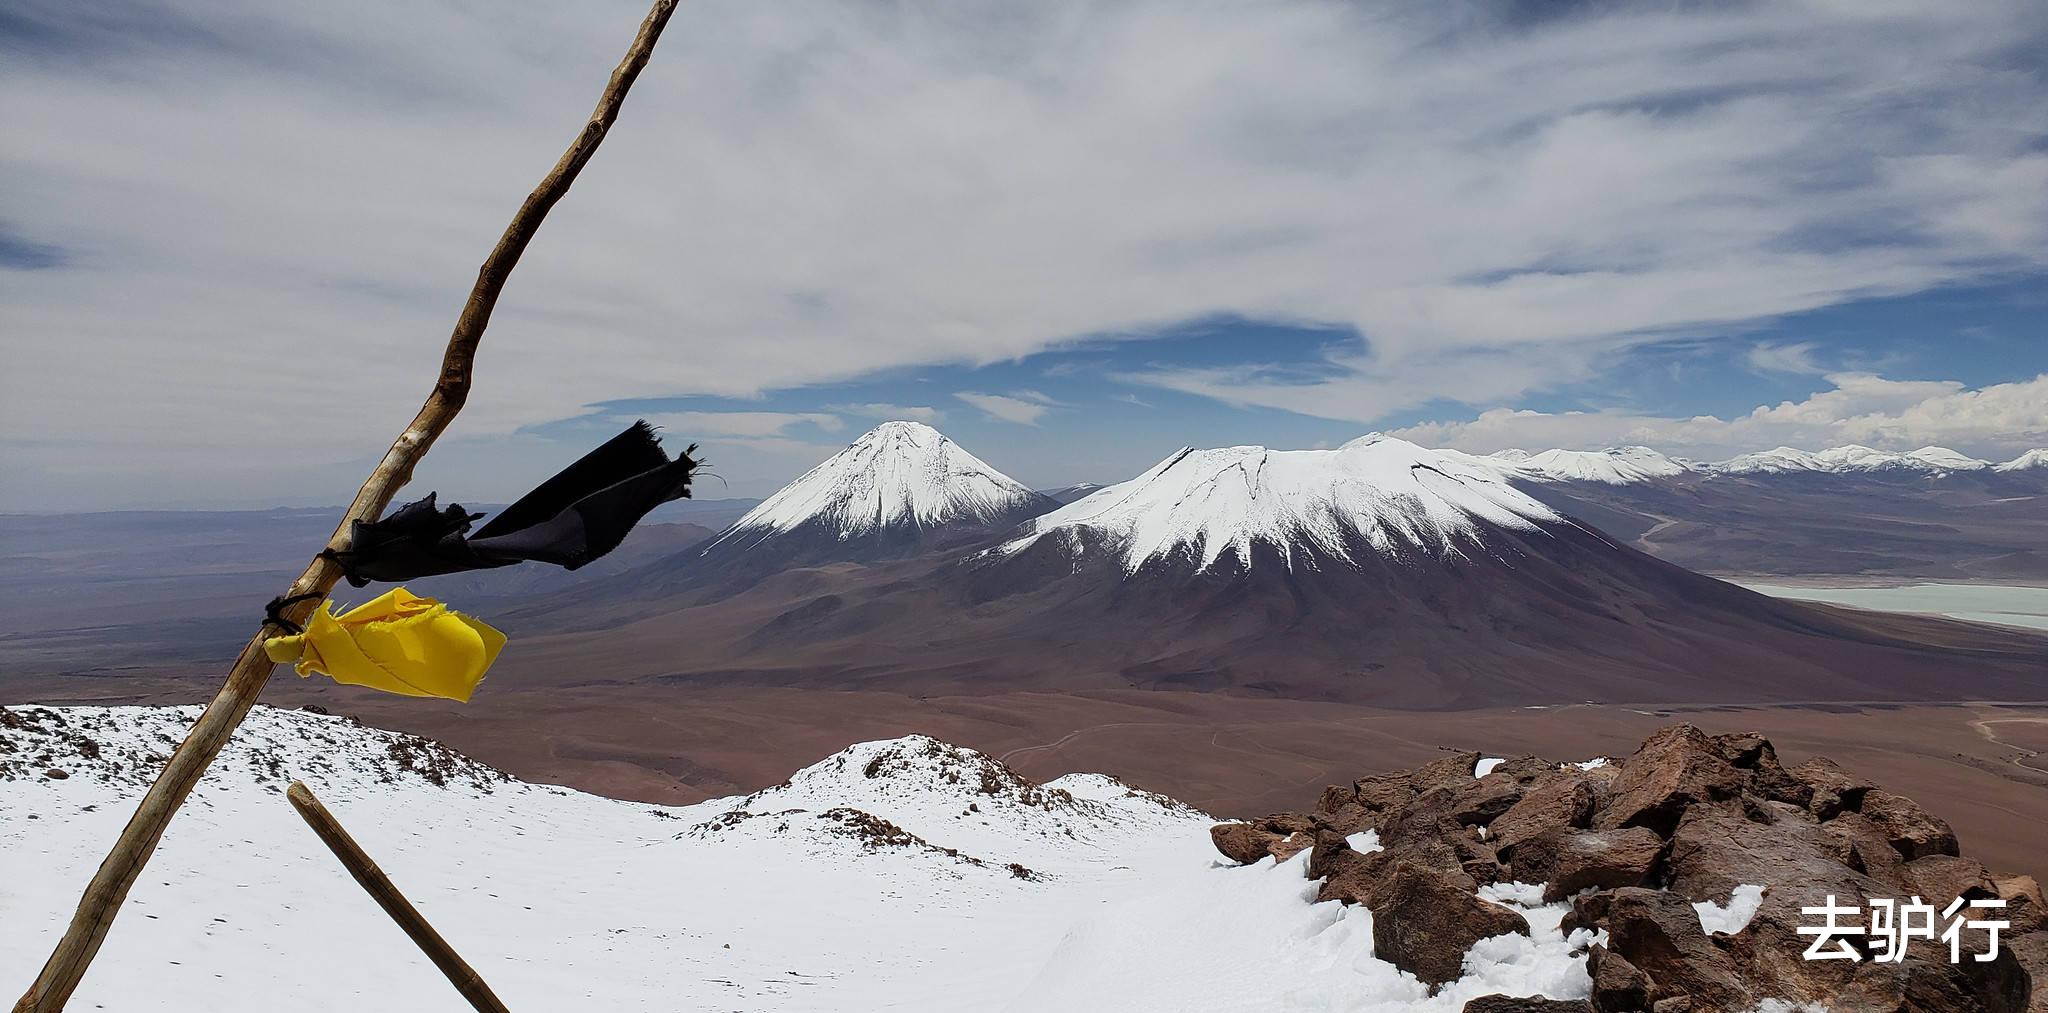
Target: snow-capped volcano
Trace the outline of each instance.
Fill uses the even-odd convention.
[[[1199,570],[1211,570],[1227,558],[1237,567],[1251,566],[1257,545],[1272,549],[1291,566],[1300,558],[1330,557],[1350,561],[1359,554],[1452,553],[1475,540],[1484,524],[1533,532],[1537,522],[1558,522],[1558,515],[1489,472],[1394,438],[1368,435],[1334,450],[1277,451],[1255,446],[1179,451],[1131,481],[1108,487],[1028,523],[1025,533],[994,550],[1012,556],[1043,540],[1054,540],[1083,551],[1093,547],[1116,553],[1128,574],[1157,559],[1187,559]]]
[[[929,426],[913,421],[893,421],[878,426],[762,502],[703,549],[700,555],[730,561],[746,555],[752,568],[843,561],[862,561],[905,554],[976,536],[988,536],[1052,508],[1057,504],[992,467]]]
[[[999,522],[1019,509],[1041,503],[1041,496],[980,460],[931,427],[911,420],[883,423],[756,506],[719,539],[733,542],[818,524],[844,540],[892,528],[935,528],[954,522],[986,524]]]

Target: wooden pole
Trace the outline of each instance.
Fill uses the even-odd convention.
[[[391,446],[360,489],[329,540],[328,548],[345,550],[352,522],[376,520],[467,399],[475,352],[508,276],[545,218],[601,144],[674,9],[677,0],[656,0],[622,61],[617,65],[590,118],[540,184],[529,194],[482,265],[446,347],[438,379],[418,415]],[[15,1013],[52,1013],[63,1010],[104,939],[128,893],[158,843],[168,823],[256,701],[274,669],[261,647],[271,630],[266,623],[241,651],[218,693],[202,713],[144,797],[86,889],[75,914],[38,977],[14,1007]],[[342,574],[337,564],[317,557],[285,593],[327,595]],[[285,618],[302,624],[317,606],[317,597],[285,609]]]
[[[405,897],[330,812],[302,782],[294,780],[287,791],[288,800],[352,876],[433,962],[479,1013],[510,1013],[475,970],[449,945]]]

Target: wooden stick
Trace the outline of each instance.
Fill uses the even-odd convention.
[[[475,352],[508,276],[550,209],[559,201],[606,135],[674,9],[676,0],[656,0],[626,55],[616,67],[592,115],[557,163],[525,200],[485,261],[447,344],[437,382],[417,416],[391,446],[357,494],[327,545],[345,550],[353,521],[377,519],[467,399]],[[197,720],[145,796],[86,889],[73,918],[39,976],[14,1007],[15,1013],[54,1013],[64,1008],[102,943],[132,885],[156,847],[168,823],[259,696],[274,669],[261,644],[272,631],[266,623],[242,650],[218,693]],[[327,595],[342,574],[329,559],[316,558],[285,593]],[[313,598],[284,610],[285,618],[302,624],[319,603]]]
[[[294,780],[286,793],[292,805],[353,877],[434,963],[479,1013],[510,1013],[477,972],[449,945],[405,897],[330,812],[302,782]]]

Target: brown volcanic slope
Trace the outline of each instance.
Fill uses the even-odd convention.
[[[2048,698],[2048,637],[1948,621],[1855,612],[1769,598],[1671,565],[1572,523],[1544,523],[1531,532],[1492,526],[1459,556],[1393,555],[1353,546],[1351,559],[1296,557],[1291,565],[1260,543],[1248,568],[1231,565],[1201,570],[1184,560],[1155,561],[1127,577],[1113,556],[1045,538],[1014,555],[941,556],[877,565],[842,564],[793,570],[726,596],[718,586],[663,587],[662,564],[585,585],[554,606],[500,617],[520,639],[520,666],[557,684],[629,680],[732,682],[927,692],[1018,690],[1189,689],[1423,709],[1552,704]]]

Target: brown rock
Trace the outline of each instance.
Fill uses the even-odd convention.
[[[1328,785],[1324,790],[1314,810],[1314,814],[1326,814],[1334,812],[1341,808],[1358,804],[1355,787],[1343,785]]]
[[[1474,781],[1456,792],[1449,814],[1461,824],[1483,826],[1489,824],[1520,802],[1538,782],[1531,780],[1518,780],[1512,776],[1497,771]]]
[[[1373,813],[1358,803],[1356,790],[1352,786],[1332,785],[1326,787],[1311,816],[1318,828],[1348,835],[1369,828],[1374,824]]]
[[[1268,815],[1252,821],[1251,824],[1258,829],[1283,836],[1301,832],[1312,832],[1317,824],[1312,817],[1305,814],[1287,812]]]
[[[1378,775],[1361,779],[1354,783],[1354,793],[1358,804],[1370,812],[1377,814],[1395,810],[1405,805],[1419,793],[1412,787],[1410,775],[1404,772]]]
[[[2002,952],[1996,961],[1982,963],[1967,959],[1959,964],[1948,964],[1945,953],[1935,958],[1915,954],[1898,964],[1875,962],[1859,965],[1852,981],[1843,989],[1828,996],[1830,1008],[1889,1013],[2020,1013],[2028,1009],[2028,981],[2026,972],[2011,952]]]
[[[1958,841],[1948,823],[1931,814],[1910,799],[1874,788],[1864,795],[1858,812],[1878,826],[1902,857],[1910,860],[1930,855],[1959,855]]]
[[[2043,890],[2033,876],[2017,875],[2008,877],[1994,877],[1994,886],[1997,896],[2007,902],[2003,918],[2011,923],[2011,933],[2016,934],[2048,929],[2048,902],[2044,902]],[[2048,993],[2048,977],[2044,977],[2039,987]]]
[[[1353,850],[1346,836],[1330,830],[1319,830],[1315,835],[1310,861],[1307,872],[1308,877],[1312,879],[1322,879],[1329,875],[1336,855]]]
[[[1584,1000],[1554,1000],[1541,997],[1511,997],[1501,993],[1473,998],[1462,1007],[1463,1013],[1591,1013],[1593,1008]]]
[[[1525,781],[1538,779],[1557,774],[1560,766],[1552,761],[1531,755],[1526,754],[1506,759],[1494,766],[1488,775],[1497,774]]]
[[[1521,841],[1548,830],[1560,828],[1585,828],[1590,826],[1595,802],[1594,789],[1584,777],[1562,776],[1556,780],[1535,787],[1488,825],[1489,836],[1498,849],[1508,850]]]
[[[1464,954],[1479,940],[1509,933],[1529,934],[1528,924],[1519,913],[1476,897],[1467,886],[1438,870],[1404,862],[1396,864],[1384,883],[1374,890],[1369,906],[1373,911],[1374,954],[1433,986],[1461,977]]]
[[[1996,899],[1996,886],[1982,863],[1974,859],[1945,855],[1931,855],[1905,863],[1904,872],[1909,891],[1941,909],[1958,897],[1968,899]]]
[[[1715,1010],[1735,1011],[1748,1007],[1754,999],[1734,961],[1703,934],[1695,909],[1684,898],[1668,892],[1634,888],[1615,890],[1608,909],[1609,950],[1625,959],[1653,982],[1653,996],[1689,996]]]
[[[1243,864],[1255,862],[1270,855],[1270,846],[1282,839],[1279,834],[1266,831],[1245,823],[1223,823],[1212,826],[1211,833],[1212,842],[1219,852],[1233,861]]]
[[[1611,891],[1593,891],[1573,897],[1571,910],[1560,921],[1560,932],[1567,936],[1578,930],[1596,931],[1606,927],[1607,910],[1612,897]]]
[[[1823,829],[1834,846],[1830,856],[1852,869],[1864,873],[1894,889],[1901,895],[1908,895],[1912,891],[1906,880],[1905,861],[1893,846],[1884,831],[1859,813],[1845,812],[1823,824]]]
[[[2031,985],[2029,1004],[2024,1007],[2025,1013],[2048,1013],[2048,931],[2035,931],[2002,939],[2002,949],[2011,954],[2028,979]]]
[[[1316,823],[1318,830],[1332,830],[1341,834],[1347,835],[1374,828],[1377,824],[1377,818],[1374,813],[1359,805],[1353,804],[1344,806],[1333,812],[1315,814]]]
[[[1393,864],[1388,853],[1384,851],[1365,853],[1347,849],[1333,854],[1327,864],[1327,875],[1318,891],[1317,902],[1336,901],[1343,903],[1369,906],[1376,891]],[[1478,888],[1475,882],[1471,888]]]
[[[1455,793],[1445,787],[1417,796],[1398,810],[1385,816],[1378,830],[1378,838],[1383,848],[1403,861],[1470,876],[1476,871],[1484,872],[1490,865],[1497,873],[1497,864],[1490,846],[1478,841],[1476,833],[1458,823],[1447,814]]]
[[[1649,1007],[1652,983],[1644,973],[1624,958],[1605,947],[1597,944],[1588,949],[1588,971],[1592,981],[1592,1006],[1601,1013],[1637,1013]]]
[[[1860,907],[1868,898],[1892,896],[1894,889],[1835,860],[1837,844],[1827,831],[1808,821],[1804,812],[1779,803],[1765,803],[1761,813],[1785,818],[1762,824],[1726,808],[1702,806],[1690,810],[1672,837],[1667,866],[1670,890],[1689,900],[1726,902],[1735,887],[1746,883],[1766,888],[1768,905],[1799,898],[1798,904],[1814,905],[1831,892],[1841,902]],[[1798,922],[1797,907],[1787,912],[1790,921]]]
[[[1798,928],[1816,923],[1800,909],[1825,903],[1828,897],[1860,913],[1843,919],[1848,924],[1860,924],[1869,899],[1898,896],[1900,890],[1839,863],[1828,855],[1834,843],[1827,831],[1810,823],[1805,810],[1792,810],[1796,816],[1769,825],[1702,812],[1698,821],[1691,815],[1674,838],[1671,862],[1673,890],[1695,895],[1695,899],[1722,899],[1711,892],[1737,878],[1766,888],[1761,905],[1746,927],[1731,935],[1714,937],[1737,966],[1741,978],[1756,995],[1800,1002],[1820,1002],[1834,1009],[1861,1009],[1865,1006],[1836,999],[1853,993],[1854,980],[1871,978],[1870,964],[1838,960],[1809,961],[1802,958],[1813,937],[1799,935]]]
[[[1546,884],[1544,896],[1546,902],[1555,902],[1587,888],[1607,889],[1645,885],[1665,852],[1666,842],[1653,831],[1641,826],[1618,830],[1598,831],[1561,828],[1548,831],[1517,844],[1511,855],[1510,876],[1517,882]]]
[[[1793,776],[1782,766],[1771,743],[1759,733],[1749,732],[1711,737],[1717,750],[1732,767],[1748,772],[1748,790],[1764,798],[1806,808],[1810,804],[1814,788]]]
[[[1787,773],[1811,788],[1813,792],[1808,807],[1819,819],[1827,820],[1844,811],[1855,811],[1860,807],[1864,795],[1875,786],[1870,782],[1849,772],[1833,761],[1825,758],[1814,758],[1792,768]]]
[[[1269,853],[1278,862],[1284,862],[1309,849],[1315,844],[1315,836],[1305,831],[1295,833],[1269,845]]]
[[[1601,830],[1643,826],[1668,837],[1689,805],[1735,798],[1747,782],[1743,773],[1722,757],[1714,742],[1692,725],[1680,724],[1657,731],[1625,762],[1614,786],[1614,796],[1601,805],[1594,817],[1594,827]]]
[[[1470,785],[1474,779],[1474,771],[1481,756],[1475,752],[1452,752],[1416,768],[1408,774],[1409,785],[1418,795],[1438,788],[1458,789]]]

